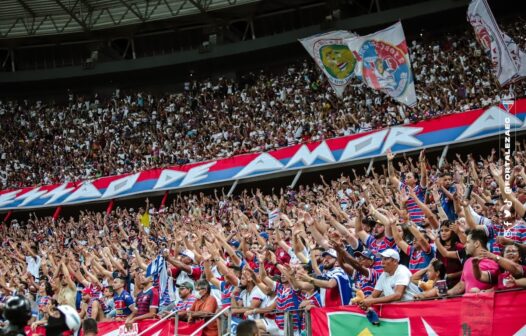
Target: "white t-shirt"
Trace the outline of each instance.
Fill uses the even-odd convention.
[[[30,274],[31,274],[36,278],[36,282],[38,282],[39,276],[39,272],[41,261],[41,257],[39,256],[34,257],[28,256],[26,256],[27,270]]]
[[[392,276],[387,273],[388,272],[383,272],[376,283],[375,290],[382,291],[383,296],[388,296],[394,294],[396,286],[401,285],[406,286],[404,294],[400,301],[408,301],[413,300],[414,295],[420,292],[416,286],[416,285],[411,282],[411,273],[407,267],[403,265],[399,265],[396,270]]]
[[[259,289],[260,288],[256,286],[249,292],[247,289],[243,290],[240,294],[240,298],[242,299],[243,305],[246,308],[251,307],[253,298],[254,299],[258,299],[262,303],[260,306],[261,308],[266,299],[266,295]],[[260,314],[255,314],[257,315],[251,315],[247,318],[252,320],[261,319]]]

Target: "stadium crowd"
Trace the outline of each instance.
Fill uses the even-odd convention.
[[[32,328],[46,323],[47,316],[59,305],[69,305],[80,311],[80,317],[101,321],[112,319],[124,321],[129,325],[143,319],[155,318],[177,310],[182,320],[192,321],[205,319],[222,308],[230,306],[236,321],[254,320],[260,330],[272,335],[283,334],[285,310],[291,313],[295,333],[300,334],[305,325],[304,314],[297,310],[355,304],[370,312],[376,304],[522,287],[526,287],[524,256],[526,248],[526,175],[524,168],[526,157],[526,143],[517,143],[510,171],[510,193],[506,192],[504,163],[495,149],[488,157],[470,155],[447,161],[440,167],[422,151],[418,157],[402,157],[387,153],[387,164],[372,170],[368,176],[353,169],[352,174],[327,182],[322,175],[320,183],[276,190],[266,196],[258,190],[244,190],[237,196],[195,194],[175,196],[172,203],[157,207],[146,199],[145,206],[137,210],[117,208],[108,213],[80,212],[78,218],[52,220],[31,215],[28,221],[14,221],[2,226],[2,244],[0,248],[0,303],[16,293],[30,297],[33,307]],[[218,324],[212,323],[205,328],[205,335],[218,335]]]
[[[0,141],[0,189],[8,189],[90,179],[152,168],[227,157],[237,154],[256,151],[266,151],[285,146],[339,136],[431,118],[450,113],[488,106],[499,102],[507,90],[501,90],[492,78],[488,58],[480,48],[470,28],[468,33],[444,36],[441,40],[431,42],[411,41],[409,45],[419,105],[410,109],[396,103],[382,93],[373,91],[356,82],[350,84],[341,101],[331,93],[329,85],[312,61],[308,61],[290,66],[284,73],[272,74],[263,71],[245,76],[238,82],[223,78],[185,83],[183,92],[157,96],[144,92],[123,92],[116,90],[112,97],[93,96],[69,94],[69,104],[59,105],[42,100],[34,102],[0,99],[0,131],[3,135]],[[516,23],[506,25],[505,30],[521,47],[525,46],[526,29],[523,20],[517,19]],[[516,97],[525,96],[523,84],[517,83],[514,88]]]

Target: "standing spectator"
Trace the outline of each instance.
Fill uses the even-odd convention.
[[[426,268],[435,256],[435,252],[428,239],[420,230],[423,230],[409,220],[406,226],[408,230],[414,239],[414,243],[409,244],[403,239],[402,234],[398,229],[395,222],[392,222],[392,233],[399,250],[404,252],[409,258],[409,270],[413,273]]]
[[[371,295],[380,274],[373,267],[375,257],[372,252],[368,250],[358,251],[354,252],[354,258],[345,250],[343,244],[338,243],[334,245],[338,255],[338,261],[347,274],[351,276],[352,283],[354,286],[354,291],[361,290],[365,296]]]
[[[334,249],[330,249],[322,253],[322,257],[324,258],[322,274],[314,278],[307,275],[300,276],[302,280],[308,282],[313,285],[320,288],[320,294],[322,301],[323,307],[332,307],[344,305],[348,305],[352,296],[352,291],[348,276],[342,268],[336,265],[338,256],[336,251]]]
[[[399,180],[396,176],[395,170],[392,162],[395,156],[390,150],[387,154],[389,178],[392,186],[395,186],[398,190],[402,190],[408,193],[410,189],[412,193],[411,196],[406,199],[404,206],[406,207],[409,215],[409,219],[418,225],[423,227],[424,219],[424,213],[417,203],[414,197],[416,195],[420,201],[424,201],[427,185],[427,173],[424,150],[421,150],[419,157],[420,170],[421,180],[419,181],[416,173],[412,172],[408,172],[405,174],[405,178],[403,182]]]
[[[157,289],[153,285],[153,280],[152,276],[147,276],[141,272],[136,275],[135,281],[137,285],[141,290],[136,297],[136,305],[137,309],[133,311],[126,319],[126,324],[128,328],[134,323],[141,320],[145,319],[154,318],[157,313],[159,305],[159,293]]]
[[[449,220],[454,221],[457,217],[454,207],[454,195],[457,191],[456,187],[453,183],[453,175],[449,172],[444,172],[440,177],[438,184],[439,188],[439,192],[441,196],[440,200],[441,206],[447,216]]]
[[[392,236],[390,225],[384,226],[382,222],[377,221],[372,228],[372,234],[367,233],[363,228],[362,221],[362,208],[359,208],[355,223],[355,230],[356,234],[361,240],[366,248],[375,255],[375,261],[373,268],[380,273],[384,271],[381,262],[380,253],[395,246],[395,242]]]
[[[130,293],[124,289],[126,278],[118,277],[113,280],[114,297],[113,297],[115,308],[115,320],[125,320],[129,316],[136,310],[134,300]]]
[[[85,319],[89,318],[93,319],[97,321],[101,321],[104,319],[104,315],[103,308],[99,299],[93,296],[92,290],[89,288],[85,288],[82,292],[82,299],[81,310],[80,315],[81,319]]]
[[[388,249],[380,253],[382,257],[382,265],[385,271],[380,275],[373,292],[370,296],[365,298],[361,305],[364,309],[376,304],[400,301],[408,301],[413,300],[415,294],[419,292],[415,285],[411,281],[411,273],[408,268],[403,265],[399,264],[400,260],[400,255],[395,249]]]
[[[458,255],[458,254],[464,247],[460,238],[459,233],[460,233],[464,240],[466,238],[464,233],[460,231],[458,225],[448,220],[441,221],[440,227],[439,236],[430,235],[430,231],[426,234],[434,241],[437,248],[437,258],[445,265],[446,271],[446,279],[448,288],[451,288],[459,282],[462,272],[462,265],[458,257],[453,256],[453,259],[447,256],[447,252],[452,252]],[[441,246],[444,249],[441,251]]]
[[[488,251],[482,251],[479,257],[475,258],[473,261],[473,272],[476,279],[481,282],[494,284],[495,280],[497,283],[497,290],[503,290],[515,287],[508,281],[512,278],[515,279],[519,279],[524,277],[526,273],[526,266],[521,265],[521,257],[519,248],[515,244],[505,245],[503,256],[495,255]],[[480,261],[484,258],[495,261],[500,267],[501,271],[497,279],[490,277],[488,272],[482,272],[480,268]]]
[[[488,238],[485,232],[479,229],[473,229],[468,233],[465,249],[466,253],[469,257],[464,264],[462,276],[460,282],[454,287],[448,291],[448,295],[456,295],[464,293],[470,293],[493,288],[498,278],[499,273],[499,266],[495,261],[488,259],[482,259],[478,258],[486,251],[486,246],[488,242]],[[473,262],[475,262],[475,266],[479,268],[481,272],[485,272],[489,280],[487,283],[477,280],[473,270],[474,270]]]
[[[183,251],[180,255],[181,259],[180,260],[169,255],[169,252],[165,250],[163,255],[169,263],[173,265],[169,272],[172,277],[176,280],[176,284],[181,285],[182,283],[189,282],[193,284],[201,277],[202,270],[199,266],[195,264],[195,253],[189,250]]]

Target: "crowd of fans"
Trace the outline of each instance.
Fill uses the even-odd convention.
[[[158,96],[144,92],[126,93],[116,90],[112,97],[93,96],[69,94],[69,104],[59,105],[44,101],[15,101],[7,99],[0,99],[0,189],[4,189],[82,180],[177,164],[229,157],[246,152],[266,151],[285,146],[351,134],[389,126],[408,123],[449,113],[484,107],[497,103],[508,91],[499,88],[491,74],[489,59],[477,43],[471,28],[466,34],[448,35],[438,41],[428,42],[414,41],[408,42],[419,104],[413,109],[407,108],[355,81],[349,86],[341,101],[333,95],[325,78],[310,60],[291,66],[285,73],[273,74],[262,71],[237,80],[223,79],[186,82],[183,92]],[[521,47],[525,46],[525,23],[520,19],[504,28]],[[514,88],[516,97],[524,97],[524,86],[518,82]]]
[[[252,319],[260,330],[272,335],[283,335],[285,311],[291,312],[294,332],[299,335],[305,327],[304,311],[312,308],[354,304],[369,312],[376,304],[513,288],[526,286],[524,255],[526,248],[526,172],[526,143],[517,143],[509,173],[504,171],[504,162],[496,150],[486,157],[470,155],[446,161],[440,168],[422,151],[418,157],[396,157],[391,153],[387,153],[387,164],[372,170],[368,176],[354,170],[350,174],[328,182],[321,175],[321,183],[282,189],[266,196],[258,190],[244,190],[239,195],[229,196],[216,191],[214,195],[194,194],[175,197],[172,203],[156,207],[147,200],[145,206],[137,210],[117,208],[108,213],[80,212],[78,218],[42,218],[32,215],[28,221],[13,221],[2,226],[2,243],[0,249],[0,303],[16,293],[28,296],[33,304],[32,328],[45,323],[58,305],[68,305],[78,310],[83,319],[124,321],[128,326],[143,319],[156,318],[177,311],[182,321],[203,320],[223,308],[231,306],[235,322]],[[211,323],[205,328],[204,335],[219,335],[217,323]],[[510,175],[508,194],[504,175]]]

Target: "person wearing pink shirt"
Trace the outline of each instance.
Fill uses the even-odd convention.
[[[448,291],[448,295],[454,295],[477,292],[484,290],[492,289],[496,283],[500,272],[498,263],[490,259],[483,259],[479,258],[487,251],[488,238],[484,230],[478,229],[474,229],[469,232],[465,246],[466,253],[471,257],[467,259],[464,265],[460,282]],[[474,263],[476,265],[489,281],[487,282],[482,282],[478,280],[474,272]]]

